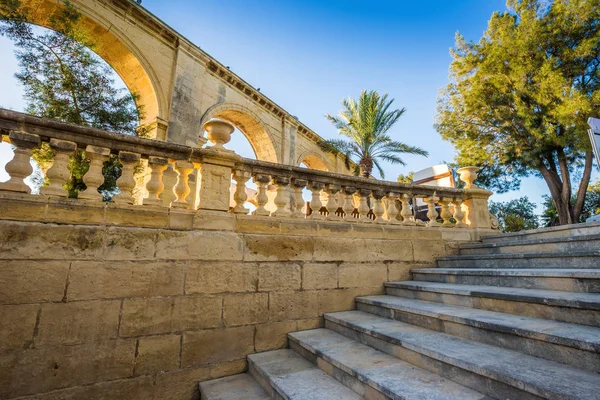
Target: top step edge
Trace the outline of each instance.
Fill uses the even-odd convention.
[[[459,249],[470,249],[493,248],[517,246],[529,245],[544,244],[567,242],[575,242],[593,240],[600,240],[600,233],[595,235],[595,234],[558,237],[542,238],[523,240],[521,240],[480,243],[464,243],[459,245]]]
[[[517,253],[504,253],[482,254],[467,254],[437,257],[437,261],[447,261],[481,259],[481,260],[494,259],[514,259],[537,258],[550,258],[573,257],[596,257],[600,256],[600,250],[595,251],[581,251],[559,252],[539,252]]]
[[[499,234],[487,235],[482,236],[481,240],[486,240],[503,239],[508,237],[512,237],[516,238],[529,235],[541,234],[554,232],[567,231],[575,229],[586,228],[600,227],[600,222],[587,222],[583,223],[540,228],[516,232],[503,233]]]
[[[524,268],[509,268],[505,269],[499,268],[416,268],[411,270],[411,273],[441,275],[462,275],[485,276],[504,276],[527,277],[558,277],[581,278],[600,278],[600,268],[596,269],[580,269]]]

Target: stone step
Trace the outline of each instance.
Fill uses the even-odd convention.
[[[521,288],[551,290],[575,292],[585,292],[596,293],[600,292],[600,269],[494,269],[472,268],[423,268],[411,270],[414,281],[423,281],[475,285],[497,286]]]
[[[284,349],[249,355],[248,359],[250,372],[263,388],[273,399],[296,400],[337,400],[341,399],[354,400],[360,400],[360,396],[324,372],[300,355],[289,349]]]
[[[290,347],[306,357],[336,379],[349,387],[366,399],[374,399],[387,398],[397,400],[480,400],[488,397],[437,375],[414,366],[413,365],[327,329],[317,329],[308,331],[298,332],[289,334]]]
[[[600,329],[588,326],[483,310],[391,296],[368,296],[356,298],[357,309],[384,317],[461,337],[467,339],[514,350],[534,356],[574,366],[596,372],[600,372]]]
[[[600,223],[596,222],[591,223],[585,223],[545,228],[516,232],[482,236],[482,242],[487,243],[496,243],[526,240],[552,238],[563,238],[573,236],[589,235],[600,234]]]
[[[386,294],[395,296],[488,310],[533,317],[586,325],[600,326],[600,294],[514,288],[473,285],[462,285],[432,282],[412,281],[386,283]]]
[[[199,385],[201,400],[270,400],[271,398],[262,388],[254,378],[249,374],[240,374],[223,378],[202,382]]]
[[[381,317],[360,311],[349,311],[325,315],[326,327],[337,332],[418,366],[497,399],[511,399],[526,400],[543,398],[548,399],[600,399],[600,375],[573,367],[534,357],[515,351],[467,340],[450,335]]]
[[[591,235],[585,235],[565,237],[549,238],[527,239],[508,241],[476,243],[469,243],[461,244],[459,248],[459,254],[464,255],[489,254],[520,253],[534,253],[539,252],[543,253],[560,252],[570,252],[595,251],[600,248],[600,234],[595,234]]]
[[[575,252],[564,253],[560,252],[542,253],[521,253],[499,254],[467,255],[446,256],[437,258],[437,266],[441,268],[476,268],[499,269],[511,268],[524,269],[531,269],[536,268],[549,269],[553,268],[560,269],[596,269],[600,268],[600,250],[595,251]]]

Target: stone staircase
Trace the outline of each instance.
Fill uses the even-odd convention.
[[[200,383],[202,400],[228,400],[287,399],[292,400],[363,399],[373,400],[386,399],[426,400],[433,399],[508,399],[517,400],[540,399],[600,399],[600,224],[582,225],[567,228],[563,227],[484,237],[480,243],[462,245],[457,256],[438,258],[438,269],[413,269],[413,281],[386,283],[386,295],[356,298],[357,310],[325,314],[325,328],[288,334],[291,348],[249,355],[249,373]]]

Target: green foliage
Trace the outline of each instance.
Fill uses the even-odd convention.
[[[591,149],[587,133],[586,119],[595,110],[600,108],[600,4],[597,0],[555,0],[551,2],[539,0],[508,0],[509,12],[493,14],[486,32],[479,42],[468,42],[458,34],[455,47],[451,52],[453,59],[450,67],[451,81],[439,96],[436,128],[444,139],[450,141],[458,151],[456,161],[461,165],[475,165],[482,168],[478,183],[500,193],[519,188],[521,178],[534,175],[543,177],[548,185],[553,198],[559,205],[562,223],[569,223],[578,218],[592,167]],[[571,205],[567,200],[571,198],[572,173],[583,170],[578,201]]]
[[[587,193],[583,209],[577,222],[581,223],[586,221],[591,216],[600,214],[600,179],[588,187]],[[543,204],[544,210],[541,216],[542,224],[545,226],[554,226],[559,225],[558,211],[551,197],[549,196],[543,196],[544,201]],[[574,202],[576,198],[572,198],[571,201]]]
[[[343,109],[338,116],[325,115],[338,130],[340,134],[350,139],[328,140],[321,143],[321,147],[326,151],[336,154],[344,154],[348,168],[350,159],[358,163],[358,168],[355,172],[361,176],[368,178],[372,175],[373,165],[377,168],[382,178],[386,178],[379,161],[385,161],[395,164],[406,165],[400,156],[402,154],[415,154],[427,156],[428,152],[416,146],[410,146],[401,142],[392,140],[388,133],[405,111],[405,109],[391,109],[394,99],[388,100],[388,94],[381,95],[375,91],[362,91],[358,100],[349,98],[342,101]]]
[[[405,175],[400,173],[397,179],[397,182],[402,183],[408,184],[412,184],[412,183],[414,179],[414,172],[412,171],[408,173],[410,174]]]
[[[1,0],[0,5],[0,34],[14,41],[20,71],[15,76],[24,88],[28,113],[71,123],[132,135],[136,134],[138,124],[142,110],[136,107],[137,94],[116,87],[112,70],[94,53],[95,43],[77,27],[81,16],[77,9],[67,1],[48,18],[55,31],[41,31],[28,23],[29,8],[19,0]],[[77,192],[86,189],[82,179],[87,170],[89,161],[80,149],[70,160],[71,180],[67,185],[70,197],[76,197]],[[120,165],[115,157],[111,157],[104,167],[105,182],[101,189],[107,200],[116,192],[116,180],[120,174]],[[43,167],[52,160],[53,155],[50,149],[44,147],[34,152],[34,159]]]
[[[538,218],[535,212],[536,205],[529,200],[527,196],[526,196],[506,202],[495,202],[491,201],[489,207],[490,213],[498,218],[500,230],[504,232],[515,232],[523,230],[539,228],[539,223]]]

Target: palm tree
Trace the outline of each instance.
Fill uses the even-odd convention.
[[[326,151],[336,154],[343,153],[348,167],[350,159],[358,163],[358,168],[355,172],[366,179],[372,176],[373,166],[377,167],[381,177],[386,178],[379,161],[385,161],[395,164],[406,165],[400,156],[402,154],[415,154],[428,156],[428,152],[418,147],[405,144],[401,142],[392,140],[388,132],[403,114],[405,109],[389,110],[395,99],[388,100],[388,94],[381,95],[376,91],[369,91],[363,90],[358,100],[350,98],[341,101],[344,109],[340,111],[339,116],[325,115],[342,134],[351,140],[339,139],[327,140],[321,143],[322,148]]]

